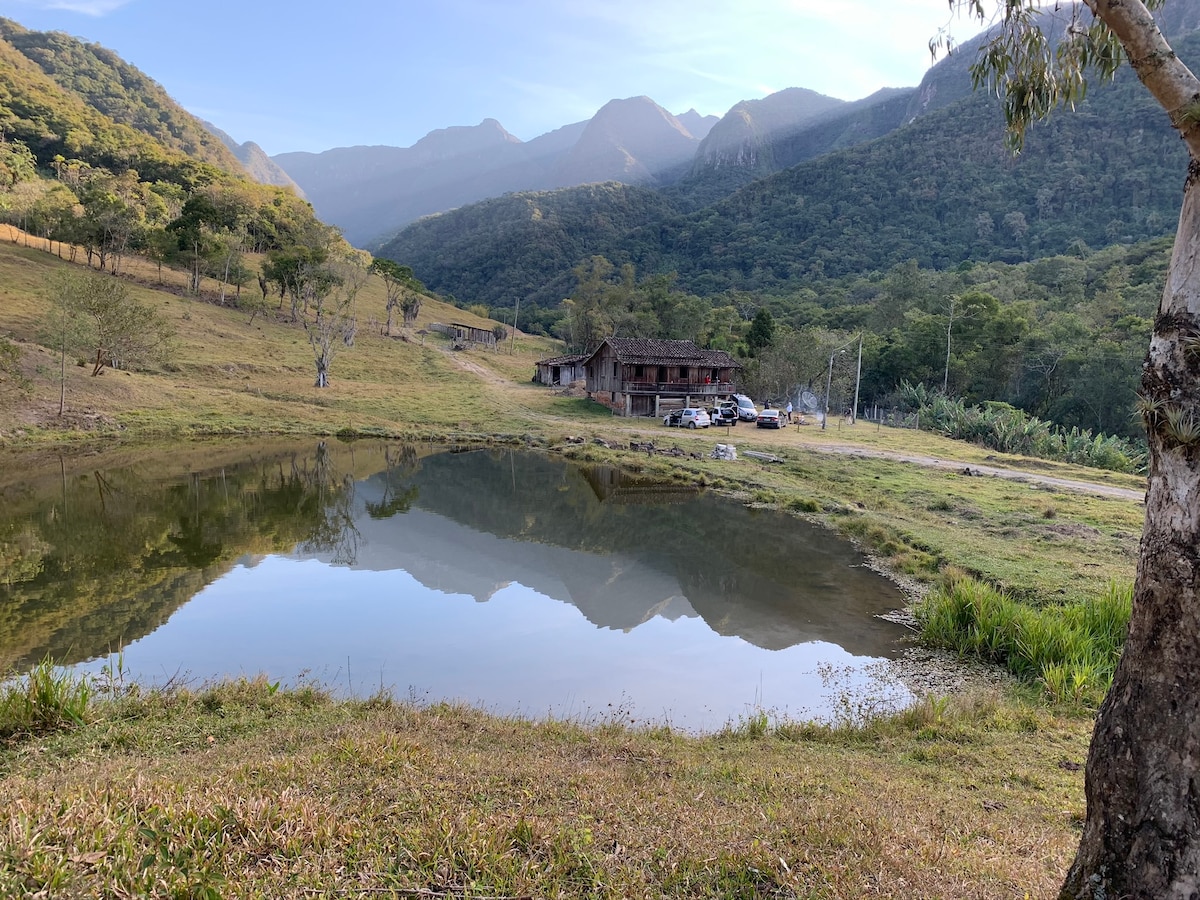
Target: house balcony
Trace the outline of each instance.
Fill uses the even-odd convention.
[[[733,382],[685,383],[677,382],[625,381],[623,388],[625,393],[681,397],[714,397],[732,394],[734,390]]]

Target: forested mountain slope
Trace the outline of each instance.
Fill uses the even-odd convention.
[[[574,215],[568,238],[577,258],[508,255],[507,221],[491,206],[485,221],[473,206],[414,223],[380,251],[409,265],[434,289],[488,305],[511,305],[516,287],[527,301],[551,306],[561,300],[565,273],[579,260],[600,253],[616,263],[633,262],[640,275],[677,272],[679,287],[705,296],[733,290],[785,292],[804,278],[880,270],[912,258],[926,267],[951,267],[967,260],[1021,261],[1061,253],[1081,245],[1098,247],[1168,234],[1177,217],[1185,152],[1133,75],[1124,69],[1115,84],[1093,88],[1085,101],[1034,128],[1019,158],[1005,149],[1003,120],[995,99],[964,86],[962,96],[879,139],[828,154],[758,180],[701,209],[682,215],[686,199],[656,200],[660,214],[635,206],[652,195],[630,194],[624,199],[625,220],[641,224],[622,235],[604,215]],[[905,101],[935,107],[930,92],[946,97],[956,81],[941,80],[946,70],[966,72],[962,53],[933,70],[919,92]],[[1193,33],[1176,42],[1181,58],[1200,59],[1200,35]],[[535,233],[552,226],[528,221],[520,227]],[[451,260],[444,256],[448,241],[458,248]],[[484,269],[493,275],[483,283],[474,275]]]
[[[65,91],[75,95],[114,122],[126,125],[153,138],[160,144],[231,171],[240,171],[240,164],[221,141],[167,95],[161,86],[111,51],[97,44],[86,44],[63,33],[30,31],[7,19],[0,19],[0,36],[36,65]]]
[[[610,182],[547,192],[523,192],[487,200],[450,213],[428,217],[401,235],[421,234],[425,251],[421,254],[423,282],[435,280],[454,288],[443,287],[438,293],[474,304],[487,297],[497,306],[513,306],[517,298],[542,297],[547,305],[553,305],[569,294],[575,284],[568,273],[577,260],[587,255],[591,247],[580,238],[608,243],[649,221],[658,221],[675,211],[665,194],[646,188]],[[394,251],[395,243],[388,243],[377,254],[407,260],[407,251]],[[478,253],[479,245],[487,247],[486,253]]]

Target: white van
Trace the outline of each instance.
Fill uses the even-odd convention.
[[[746,395],[738,394],[734,395],[737,406],[738,414],[739,419],[752,422],[757,421],[758,411],[752,400]]]

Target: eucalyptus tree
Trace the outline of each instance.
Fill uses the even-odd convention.
[[[1110,79],[1125,59],[1165,113],[1166,123],[1177,131],[1189,154],[1188,170],[1182,175],[1183,199],[1171,261],[1142,372],[1141,407],[1149,448],[1149,474],[1145,516],[1128,638],[1110,690],[1098,714],[1086,768],[1087,813],[1079,849],[1060,893],[1067,898],[1179,898],[1200,896],[1200,664],[1200,411],[1200,81],[1174,53],[1151,11],[1169,15],[1184,10],[1188,0],[1086,0],[1077,7],[1022,0],[949,0],[949,5],[986,22],[996,12],[997,25],[972,69],[977,87],[985,83],[1000,96],[1014,147],[1019,149],[1030,123],[1083,96],[1088,74]],[[1048,26],[1055,14],[1068,17],[1058,42]]]
[[[385,334],[391,336],[395,310],[399,308],[402,313],[404,326],[411,326],[419,313],[421,303],[420,296],[424,286],[415,277],[411,268],[384,258],[376,258],[371,262],[370,271],[380,276],[385,285],[386,312],[387,316]]]
[[[303,309],[301,321],[313,353],[316,370],[315,387],[322,388],[329,386],[329,376],[334,357],[342,346],[353,346],[357,328],[356,300],[358,294],[368,275],[369,255],[362,251],[349,251],[343,256],[323,265],[307,264],[301,267],[294,276],[295,287],[301,298]]]

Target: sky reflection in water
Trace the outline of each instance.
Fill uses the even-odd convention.
[[[640,483],[608,470],[586,471],[547,456],[478,452],[428,455],[356,482],[343,479],[337,529],[325,529],[326,543],[281,554],[244,558],[225,569],[149,633],[131,637],[121,657],[126,677],[155,684],[179,678],[193,685],[224,676],[259,675],[291,685],[309,679],[344,695],[366,697],[381,689],[424,702],[458,700],[499,713],[596,721],[621,716],[694,730],[717,728],[760,709],[791,718],[831,717],[846,693],[899,705],[911,699],[904,687],[880,673],[879,658],[896,654],[902,629],[875,616],[903,602],[896,587],[862,566],[859,554],[829,533],[788,516],[749,509],[729,499]],[[110,661],[103,656],[80,665],[97,672]]]

